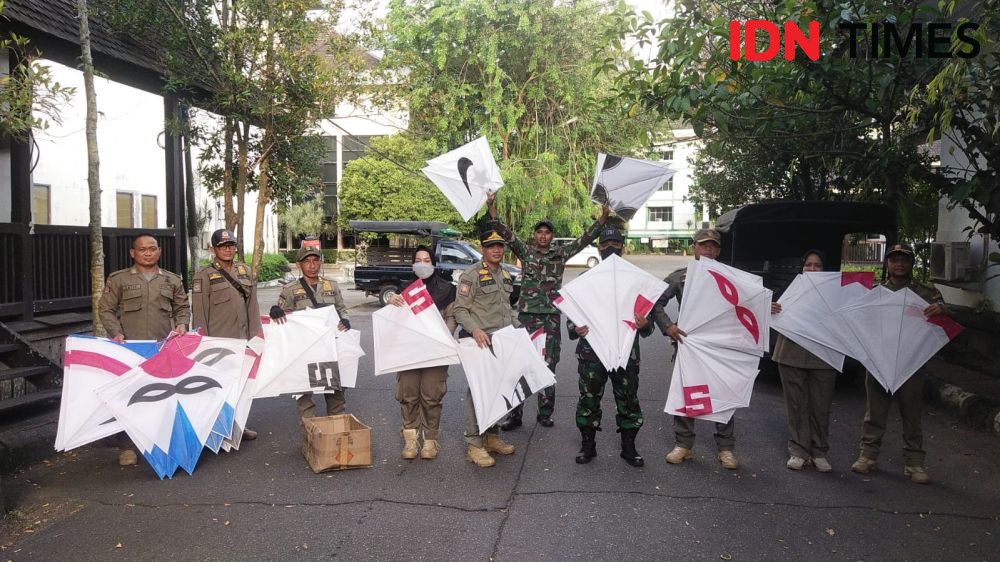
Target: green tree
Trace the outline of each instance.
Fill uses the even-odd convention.
[[[506,185],[498,195],[499,212],[525,235],[533,218],[549,215],[561,233],[580,233],[595,209],[587,196],[597,151],[643,155],[648,148],[659,118],[643,111],[629,117],[623,104],[611,94],[611,83],[603,71],[624,60],[625,51],[616,36],[626,14],[609,1],[587,0],[564,2],[553,0],[448,0],[408,2],[393,0],[389,5],[383,42],[385,82],[397,86],[389,92],[404,100],[410,112],[410,133],[433,143],[433,156],[484,134],[495,149]]]
[[[363,66],[363,55],[352,36],[334,31],[341,5],[310,0],[191,0],[181,5],[172,0],[101,0],[106,16],[118,29],[155,38],[165,47],[159,51],[174,93],[219,115],[220,125],[188,132],[205,146],[202,170],[209,189],[222,198],[226,226],[240,230],[246,220],[245,193],[256,188],[258,204],[253,217],[256,227],[253,264],[260,264],[262,226],[266,205],[271,202],[288,203],[301,195],[304,159],[296,150],[310,145],[301,139],[310,135],[317,121],[332,114],[339,100],[350,94],[356,82],[355,75]],[[277,183],[276,177],[295,181]]]
[[[679,1],[675,17],[656,22],[651,18],[634,18],[628,33],[659,48],[655,61],[632,60],[618,80],[620,93],[632,104],[657,110],[667,117],[686,119],[705,140],[707,153],[697,167],[699,187],[695,195],[729,205],[772,197],[807,199],[882,199],[898,210],[914,184],[932,171],[930,160],[918,150],[927,130],[906,124],[912,105],[911,93],[941,66],[943,60],[886,53],[883,41],[874,45],[880,57],[863,56],[874,47],[867,27],[857,35],[857,48],[862,56],[850,57],[847,33],[838,29],[839,24],[891,21],[904,30],[917,21],[932,21],[943,17],[936,7],[903,0],[860,0],[848,3],[823,0],[752,3],[725,0],[715,3]],[[819,61],[811,61],[800,52],[792,62],[779,57],[766,62],[731,61],[729,54],[729,21],[762,19],[774,22],[793,21],[806,30],[808,21],[817,20],[822,30]],[[708,192],[725,189],[726,193],[709,196]]]
[[[413,171],[423,166],[426,160],[434,155],[434,142],[417,140],[405,134],[373,138],[366,156],[350,162],[344,171],[339,189],[341,213],[338,219],[341,228],[348,228],[349,220],[399,220],[440,221],[448,224],[465,234],[471,234],[471,224],[463,223],[461,217],[440,191],[421,174]]]
[[[1000,165],[1000,54],[996,41],[1000,34],[1000,3],[983,1],[964,5],[965,13],[972,14],[979,27],[972,35],[983,47],[982,52],[971,58],[953,58],[930,80],[926,88],[919,88],[915,93],[911,123],[929,128],[927,141],[945,138],[951,151],[949,155],[958,165],[943,166],[939,173],[923,173],[921,177],[949,199],[951,206],[961,206],[977,224],[974,231],[1000,242],[1000,183],[998,177]],[[958,2],[951,0],[942,3],[944,12],[954,18]],[[964,48],[956,34],[952,38],[952,51]],[[968,15],[955,19],[960,22],[969,21]]]
[[[34,129],[46,129],[50,121],[60,123],[60,109],[70,101],[76,88],[62,86],[53,77],[48,67],[37,62],[41,55],[39,51],[32,48],[27,38],[12,32],[0,37],[0,52],[11,55],[10,60],[19,62],[6,73],[0,76],[0,138],[22,137]],[[4,1],[0,0],[0,15],[4,11]]]

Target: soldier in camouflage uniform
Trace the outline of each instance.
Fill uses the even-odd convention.
[[[324,278],[320,274],[322,267],[322,254],[317,248],[303,247],[297,252],[297,262],[303,275],[298,282],[289,283],[284,286],[278,298],[277,304],[270,309],[269,316],[278,324],[285,323],[285,313],[330,305],[334,306],[340,319],[338,330],[345,331],[351,328],[347,309],[338,284],[335,280]],[[346,405],[345,391],[341,387],[332,393],[324,393],[326,408],[326,415],[330,416],[344,413]],[[305,392],[297,400],[298,411],[300,418],[314,417],[316,408],[312,392]]]
[[[896,399],[902,421],[903,441],[904,473],[915,483],[926,484],[931,481],[924,465],[926,454],[923,448],[922,427],[923,390],[925,377],[923,370],[918,370],[891,396],[870,374],[866,372],[866,409],[863,426],[860,456],[851,467],[852,471],[862,474],[868,474],[876,469],[879,452],[892,400]],[[923,312],[927,317],[949,314],[940,291],[915,281],[912,276],[914,257],[913,250],[907,245],[897,244],[885,253],[886,278],[882,285],[893,291],[908,288],[930,304]]]
[[[553,223],[545,219],[538,221],[533,228],[533,244],[525,245],[507,225],[497,219],[497,211],[495,207],[495,194],[491,194],[487,199],[489,214],[496,222],[495,227],[522,263],[522,285],[517,307],[519,320],[530,333],[542,328],[545,333],[545,360],[550,370],[555,373],[561,350],[560,311],[552,304],[561,287],[566,261],[583,249],[595,238],[606,220],[610,210],[606,205],[602,216],[578,238],[570,243],[557,249],[551,247],[554,230]],[[543,427],[551,427],[555,400],[555,386],[549,386],[538,394],[538,413],[536,419]],[[523,404],[516,407],[499,426],[506,431],[522,426]]]
[[[665,307],[671,298],[677,298],[679,304],[683,295],[687,267],[673,271],[665,280],[668,284],[668,288],[657,301],[653,310],[653,319],[661,332],[676,344],[683,345],[683,337],[688,335],[675,324],[665,312]],[[674,420],[676,446],[665,456],[666,463],[679,464],[694,457],[692,450],[695,440],[695,420],[690,417],[675,415]],[[718,458],[721,465],[727,469],[734,470],[738,468],[738,461],[733,451],[735,444],[734,430],[735,416],[726,423],[716,423],[714,437],[719,451]],[[721,235],[714,229],[699,229],[693,237],[695,259],[705,258],[716,259],[721,251]]]
[[[607,380],[611,379],[617,410],[616,423],[621,436],[621,456],[629,465],[641,467],[645,462],[635,449],[635,437],[643,422],[640,404],[637,396],[640,364],[639,338],[635,338],[627,366],[623,369],[607,370],[601,362],[587,341],[588,327],[575,325],[571,320],[566,320],[570,339],[581,338],[577,348],[580,398],[576,409],[576,423],[582,435],[582,447],[575,460],[579,464],[589,463],[596,455],[596,432],[601,430],[600,426],[602,417],[601,404]],[[612,254],[621,255],[624,241],[624,234],[619,225],[609,224],[600,234],[599,248],[603,260]],[[636,327],[640,336],[647,337],[652,333],[652,324],[646,317],[636,316]]]

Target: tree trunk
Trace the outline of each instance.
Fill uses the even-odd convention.
[[[245,249],[243,238],[245,219],[245,199],[249,177],[249,165],[250,126],[249,122],[239,123],[236,137],[237,143],[238,163],[236,189],[236,200],[235,233],[237,240],[238,252],[240,259],[244,259]]]
[[[236,221],[235,212],[233,204],[233,194],[234,196],[232,167],[233,161],[233,137],[235,133],[234,125],[230,117],[225,117],[224,142],[224,154],[223,159],[224,163],[223,180],[224,227],[231,230],[235,228]]]
[[[270,193],[268,177],[269,163],[269,156],[264,155],[260,162],[258,181],[258,195],[255,220],[253,253],[252,264],[254,279],[257,279],[261,268],[264,247],[263,242],[263,232],[264,216],[267,204],[270,198]]]
[[[99,156],[97,138],[97,108],[94,81],[94,70],[90,44],[88,0],[77,0],[78,15],[80,28],[81,61],[84,79],[86,103],[86,137],[88,160],[89,222],[91,263],[90,267],[92,290],[91,294],[93,331],[96,336],[107,336],[99,317],[99,302],[104,289],[104,257],[102,231],[101,192],[99,173]]]
[[[194,184],[194,172],[192,164],[191,142],[188,133],[190,123],[188,109],[184,106],[181,111],[181,117],[185,133],[182,137],[185,174],[185,184],[186,212],[188,239],[189,261],[192,273],[198,272],[200,243],[200,231]],[[179,271],[178,273],[190,282],[187,278],[187,272]]]

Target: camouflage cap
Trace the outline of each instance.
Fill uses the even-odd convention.
[[[323,256],[320,250],[314,247],[302,247],[297,251],[296,261],[299,262],[310,256],[317,256],[322,262]]]
[[[215,231],[214,231],[211,237],[211,243],[214,248],[229,243],[235,244],[237,240],[233,232],[227,229],[220,229]]]
[[[888,260],[889,257],[893,255],[903,255],[908,257],[912,260],[914,257],[914,251],[909,245],[900,243],[887,248],[885,255],[885,259]]]
[[[693,237],[693,242],[696,244],[708,241],[713,241],[721,246],[721,236],[717,230],[713,228],[708,228],[704,229],[700,229],[696,231]]]

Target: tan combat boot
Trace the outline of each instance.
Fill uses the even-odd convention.
[[[726,450],[718,452],[718,458],[722,467],[729,470],[734,470],[738,468],[739,464],[736,455],[730,450]]]
[[[439,452],[439,445],[437,440],[431,439],[427,439],[425,435],[423,446],[420,451],[420,457],[425,460],[431,460],[436,458]]]
[[[854,472],[861,474],[869,474],[877,469],[877,461],[866,457],[862,455],[852,464],[851,469]]]
[[[488,433],[484,436],[484,448],[489,452],[505,455],[509,455],[515,453],[515,447],[512,445],[503,441],[498,434]]]
[[[404,446],[401,455],[403,459],[410,460],[415,459],[418,455],[418,433],[416,429],[402,429],[402,436],[404,440]]]
[[[693,454],[691,450],[680,446],[675,446],[665,457],[666,462],[670,464],[681,464],[684,460],[689,460],[693,458]]]
[[[132,466],[138,463],[136,450],[130,448],[120,451],[118,458],[118,462],[120,466]]]
[[[483,468],[495,466],[495,461],[485,448],[475,446],[470,444],[468,447],[466,458],[477,466]]]
[[[920,484],[930,484],[930,477],[926,470],[923,466],[906,466],[904,470],[904,475],[909,476],[912,482]]]

